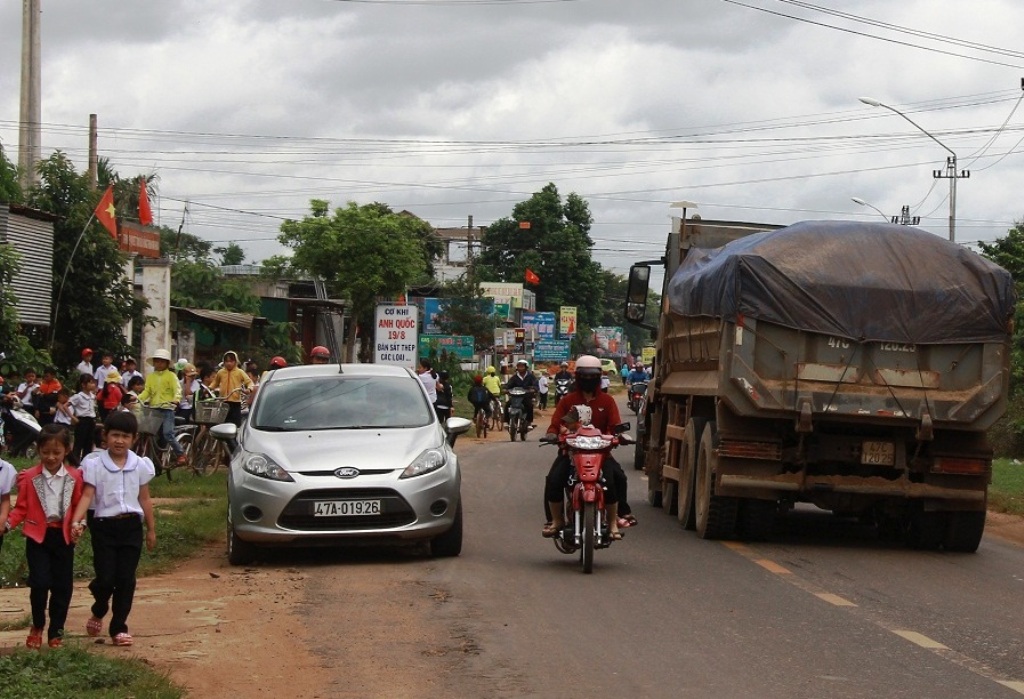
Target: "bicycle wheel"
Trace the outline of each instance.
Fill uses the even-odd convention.
[[[202,470],[201,475],[206,476],[210,475],[218,470],[223,460],[224,454],[224,447],[222,443],[210,435],[208,431],[204,431],[204,442],[201,457]]]

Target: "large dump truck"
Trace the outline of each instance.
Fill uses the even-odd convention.
[[[703,538],[764,539],[778,515],[798,503],[809,503],[842,516],[857,516],[917,548],[976,551],[983,533],[992,454],[985,432],[1005,411],[1008,391],[1011,325],[1015,299],[1010,273],[973,252],[919,229],[899,225],[836,221],[808,221],[770,231],[751,224],[676,220],[664,260],[666,265],[653,380],[649,388],[638,455],[649,477],[649,498]],[[643,324],[651,262],[632,267],[626,307],[626,320]]]

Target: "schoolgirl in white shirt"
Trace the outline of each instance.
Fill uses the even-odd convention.
[[[86,513],[92,508],[88,523],[94,555],[95,579],[88,585],[94,599],[86,629],[88,636],[97,637],[102,631],[103,619],[109,611],[111,616],[108,632],[115,646],[130,646],[134,642],[126,626],[136,587],[136,573],[144,540],[148,551],[156,546],[155,521],[148,483],[155,477],[155,467],[150,459],[136,455],[130,447],[138,431],[138,423],[134,413],[116,411],[109,414],[104,422],[107,449],[87,455],[81,466],[85,487],[73,519],[72,534],[77,541],[86,527]]]

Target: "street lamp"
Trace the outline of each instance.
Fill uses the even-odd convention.
[[[874,210],[880,215],[888,222],[891,219],[879,209],[873,205],[862,199],[858,197],[852,197],[851,200],[855,203],[864,206],[868,207]]]
[[[947,159],[947,165],[945,173],[940,170],[933,170],[933,178],[950,178],[949,211],[949,240],[955,243],[956,198],[957,179],[969,177],[970,173],[966,170],[957,172],[957,154],[938,139],[931,133],[922,127],[901,111],[891,106],[870,98],[860,97],[860,102],[873,107],[880,107],[890,110],[903,118],[946,150],[951,155]]]

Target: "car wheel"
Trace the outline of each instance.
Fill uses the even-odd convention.
[[[463,513],[461,500],[457,508],[453,524],[449,530],[431,540],[430,545],[431,555],[435,557],[454,557],[460,555],[462,546],[463,536]]]
[[[227,554],[228,560],[231,565],[246,565],[252,562],[256,555],[256,546],[239,538],[229,519],[227,525]]]

